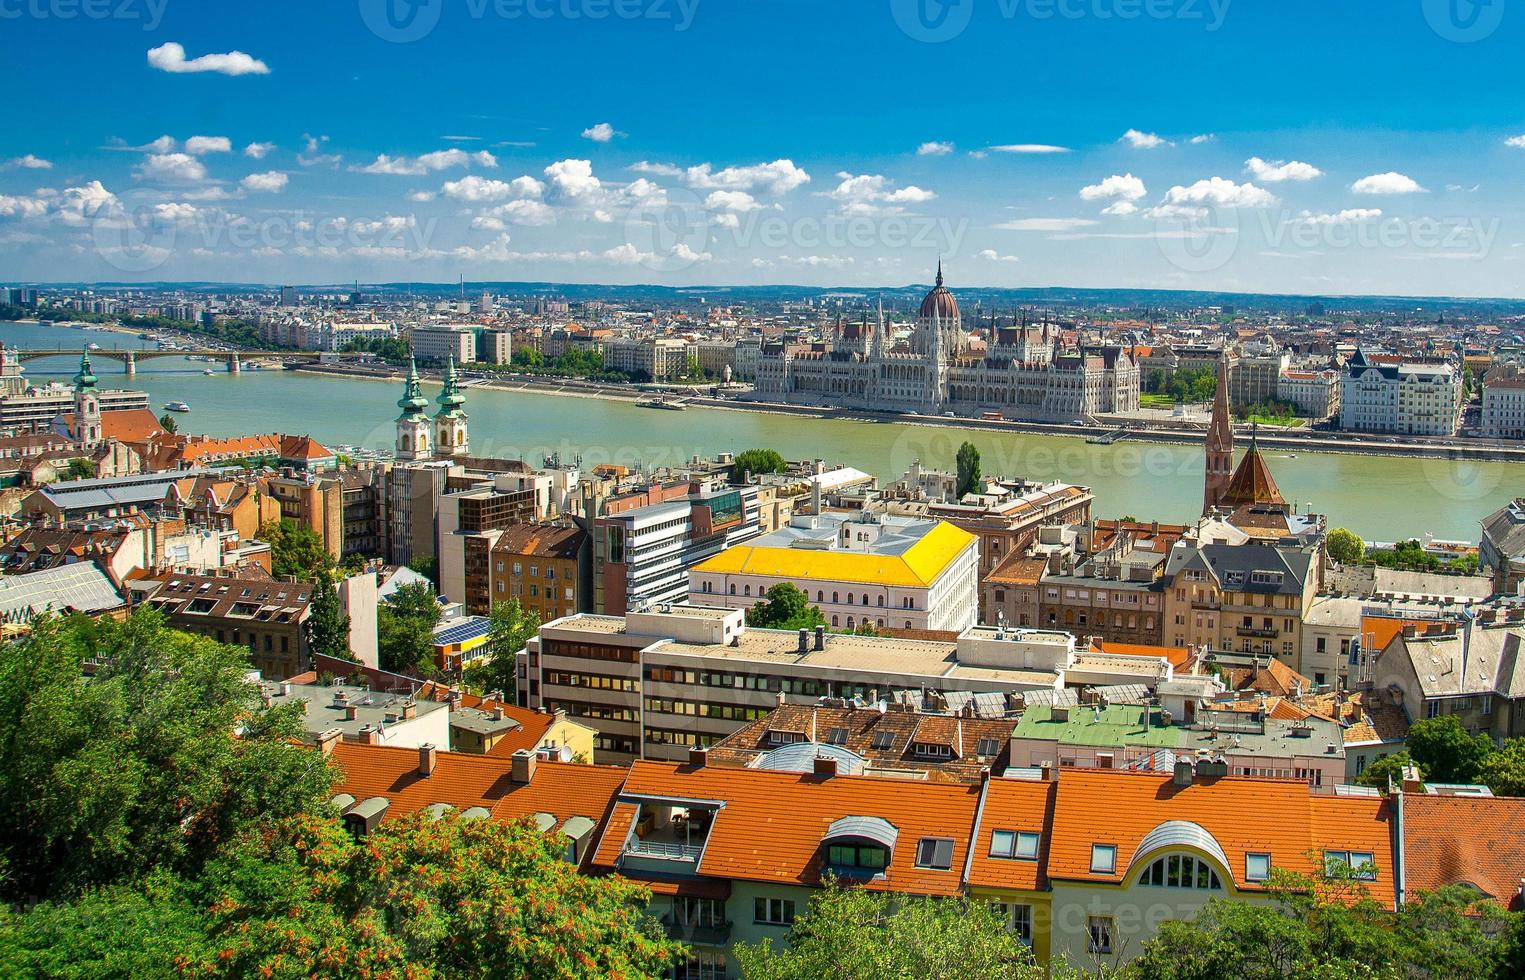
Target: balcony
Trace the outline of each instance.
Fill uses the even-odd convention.
[[[626,854],[663,860],[697,862],[702,851],[702,846],[665,840],[636,838],[627,843],[625,850]]]
[[[622,864],[660,872],[693,873],[701,857],[713,814],[708,808],[643,802],[623,848]]]
[[[662,917],[661,922],[670,938],[690,944],[713,946],[729,945],[732,923],[728,920],[714,921],[702,923],[688,921],[669,913]]]
[[[1266,629],[1247,627],[1237,627],[1236,633],[1239,637],[1252,638],[1275,639],[1280,636],[1280,632],[1275,629]]]

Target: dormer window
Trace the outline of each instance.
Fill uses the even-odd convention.
[[[918,843],[915,862],[917,867],[938,870],[949,870],[951,866],[954,842],[951,838],[922,838]]]
[[[954,750],[949,745],[930,743],[914,743],[913,752],[919,757],[929,759],[952,759]]]
[[[1377,875],[1373,852],[1333,850],[1324,851],[1326,873],[1332,875],[1350,871],[1356,879],[1368,881],[1376,880]]]
[[[991,839],[990,856],[1010,859],[1027,860],[1037,860],[1041,834],[1034,832],[1022,832],[1006,830],[993,830]]]

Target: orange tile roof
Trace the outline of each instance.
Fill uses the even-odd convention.
[[[1148,833],[1169,820],[1194,823],[1212,835],[1227,857],[1228,871],[1239,889],[1256,890],[1264,886],[1244,880],[1246,853],[1271,853],[1272,867],[1306,874],[1319,870],[1312,856],[1327,849],[1372,852],[1378,871],[1377,880],[1365,886],[1372,897],[1391,907],[1394,903],[1395,878],[1390,828],[1391,806],[1383,797],[1314,795],[1303,780],[1248,777],[1197,778],[1191,786],[1176,787],[1168,774],[1066,767],[1059,775],[1047,870],[1052,879],[1117,883],[1128,874],[1133,856]],[[1092,844],[1117,846],[1114,874],[1091,874],[1090,865]]]
[[[333,789],[363,800],[377,795],[390,800],[386,819],[410,814],[435,803],[445,803],[462,810],[478,805],[490,810],[494,819],[512,820],[539,812],[551,813],[560,823],[575,815],[601,822],[626,775],[624,768],[537,760],[534,777],[526,785],[512,782],[510,758],[440,751],[433,774],[427,777],[418,774],[419,749],[340,742],[334,746],[332,759],[345,774]]]
[[[308,460],[332,458],[334,453],[309,436],[303,435],[282,435],[280,439],[280,455],[282,459],[301,459]]]
[[[1450,884],[1469,883],[1508,908],[1521,909],[1520,884],[1525,878],[1525,798],[1481,798],[1416,794],[1405,794],[1402,799],[1402,824],[1404,847],[1405,900],[1411,900],[1415,893],[1432,891]]]
[[[822,839],[832,822],[847,816],[881,817],[896,828],[898,835],[885,876],[865,883],[868,889],[946,896],[958,894],[979,792],[978,786],[948,783],[917,783],[874,777],[838,776],[827,779],[801,773],[637,761],[633,765],[592,862],[598,866],[615,867],[638,807],[629,796],[725,801],[713,819],[698,871],[707,877],[807,885],[819,885],[822,869]],[[922,837],[951,838],[955,844],[949,871],[914,867],[918,841]]]
[[[1099,652],[1120,655],[1150,657],[1162,657],[1168,660],[1176,671],[1183,671],[1191,653],[1190,648],[1186,647],[1124,643],[1097,639],[1092,641],[1093,648]]]
[[[969,886],[1032,890],[1048,888],[1046,871],[1051,823],[1057,787],[1056,782],[1010,779],[991,779],[987,784],[979,824],[976,830],[968,873]],[[991,856],[991,837],[996,830],[1040,833],[1039,854],[1035,861]]]
[[[1402,633],[1405,626],[1413,626],[1421,633],[1436,623],[1432,620],[1406,619],[1363,615],[1361,619],[1361,637],[1364,645],[1366,636],[1373,637],[1370,650],[1381,653],[1395,637]]]

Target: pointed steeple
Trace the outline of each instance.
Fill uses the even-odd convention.
[[[82,352],[79,372],[73,378],[74,385],[77,391],[94,390],[98,380],[92,372],[88,349]]]
[[[443,378],[443,385],[437,400],[440,407],[437,417],[454,417],[460,415],[466,398],[459,392],[458,379],[452,352],[447,359],[447,366]]]
[[[943,272],[942,271],[941,259],[939,256],[937,264],[937,269],[935,283],[937,287],[943,286],[944,282]]]
[[[1225,349],[1218,362],[1217,383],[1210,424],[1205,443],[1204,515],[1221,504],[1233,474],[1233,462],[1234,442],[1228,390],[1228,353]]]
[[[405,383],[405,391],[403,397],[396,403],[403,411],[402,418],[415,418],[421,416],[428,405],[428,401],[422,394],[415,359],[410,357],[410,367]]]

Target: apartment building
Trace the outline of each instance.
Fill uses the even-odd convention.
[[[1232,364],[1229,374],[1231,402],[1237,410],[1278,398],[1281,377],[1290,364],[1290,354],[1285,351],[1269,350],[1241,351],[1241,356]]]
[[[684,482],[653,486],[634,495],[604,501],[602,514],[593,521],[594,569],[594,609],[614,616],[650,604],[680,601],[689,593],[688,569],[760,533],[759,488],[754,485],[735,487]]]
[[[163,614],[171,627],[208,636],[220,642],[248,647],[251,666],[267,678],[281,680],[310,669],[311,655],[307,625],[311,595],[310,584],[254,577],[248,569],[216,575],[170,574],[156,590],[147,594],[145,602]]]
[[[952,640],[921,640],[802,631],[798,632],[746,628],[741,610],[681,605],[618,616],[581,615],[547,623],[518,659],[520,705],[567,712],[569,716],[598,729],[600,758],[615,761],[642,758],[680,759],[688,747],[709,745],[773,710],[780,703],[810,703],[822,697],[860,697],[871,701],[903,691],[921,696],[923,691],[1008,694],[1061,691],[1067,684],[1151,684],[1174,675],[1167,658],[1077,651],[1074,637],[1066,633],[971,627]]]
[[[489,577],[492,604],[515,599],[525,611],[534,613],[542,623],[592,610],[592,564],[590,536],[579,527],[538,524],[519,524],[503,529],[492,549]]]
[[[863,627],[958,631],[975,624],[978,614],[978,543],[975,537],[949,523],[863,513],[849,518],[809,515],[794,516],[790,526],[737,545],[694,566],[689,572],[689,601],[744,610],[756,605],[773,585],[788,583],[804,591],[834,629]]]
[[[484,480],[463,476],[450,479],[438,500],[438,526],[437,555],[440,592],[451,600],[463,603],[469,615],[485,615],[490,612],[494,594],[491,582],[494,546],[505,529],[533,522],[537,519],[535,494],[529,490],[500,488],[496,480]]]
[[[1283,372],[1278,381],[1275,394],[1277,400],[1293,405],[1299,414],[1320,421],[1333,417],[1338,414],[1340,408],[1341,374],[1333,370],[1308,370],[1290,369]]]
[[[1502,439],[1525,439],[1525,376],[1517,372],[1509,376],[1498,377],[1493,380],[1484,382],[1482,393],[1481,433],[1485,438]]]
[[[1318,589],[1317,549],[1285,546],[1254,539],[1242,544],[1179,542],[1171,551],[1164,573],[1164,641],[1170,645],[1267,654],[1294,664],[1300,650],[1302,623]]]
[[[1479,555],[1481,568],[1491,570],[1493,590],[1498,593],[1518,595],[1525,580],[1525,497],[1516,497],[1506,505],[1483,519]]]
[[[372,745],[386,745],[413,748],[426,744],[450,748],[450,708],[446,704],[426,699],[418,700],[408,695],[376,691],[362,685],[317,683],[316,675],[305,675],[302,679],[260,682],[260,696],[268,707],[299,704],[304,739],[315,744],[320,737],[333,733],[346,740]]]
[[[670,380],[682,374],[687,366],[691,348],[688,342],[680,339],[615,337],[606,341],[603,346],[604,367],[608,370],[621,371],[634,379],[657,382]]]
[[[416,325],[409,332],[410,345],[414,357],[421,362],[433,364],[443,364],[451,358],[458,365],[471,363],[477,361],[477,327],[465,324]]]
[[[1462,402],[1461,371],[1451,362],[1422,362],[1387,354],[1369,354],[1359,349],[1346,364],[1341,383],[1340,410],[1340,428],[1351,431],[1430,436],[1451,436],[1456,434]]]
[[[1413,719],[1455,716],[1469,732],[1486,734],[1498,742],[1525,734],[1525,606],[1508,604],[1481,610],[1475,620],[1468,616],[1461,622],[1436,622],[1406,625],[1377,656],[1372,671],[1373,687],[1388,692]]]
[[[1125,550],[1120,553],[1105,553],[1077,564],[1066,563],[1057,571],[1045,567],[1036,585],[1039,608],[1038,626],[1061,629],[1107,641],[1148,645],[1161,645],[1164,634],[1164,590],[1159,575],[1166,556],[1147,552],[1134,554]]]

